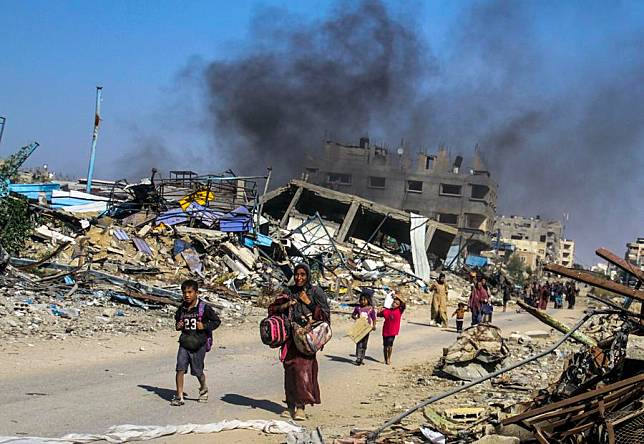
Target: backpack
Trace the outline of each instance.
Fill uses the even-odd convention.
[[[206,305],[205,301],[200,300],[198,306],[198,322],[202,322]],[[211,330],[208,334],[206,342],[206,352],[208,352],[212,349],[213,341],[212,331]]]
[[[260,337],[263,343],[272,348],[276,348],[280,347],[286,343],[290,336],[290,322],[282,316],[270,316],[264,319],[260,323]]]

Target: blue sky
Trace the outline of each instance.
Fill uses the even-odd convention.
[[[210,61],[231,59],[250,48],[258,10],[277,8],[303,21],[320,20],[335,8],[352,2],[240,0],[232,2],[208,1],[70,1],[0,0],[0,115],[8,119],[0,149],[1,158],[36,139],[42,145],[27,164],[32,165],[47,163],[52,170],[74,175],[85,175],[91,140],[96,85],[103,85],[102,124],[97,153],[96,177],[120,178],[124,157],[134,158],[141,144],[172,146],[178,168],[216,171],[228,168],[212,153],[213,133],[203,127],[203,99],[199,88],[186,88],[186,84],[200,80],[184,77],[185,68],[194,63],[202,66]],[[496,15],[489,31],[501,35],[499,40],[490,40],[522,55],[523,44],[535,48],[525,66],[508,100],[510,104],[566,96],[556,103],[574,111],[578,103],[593,102],[594,87],[618,82],[620,76],[641,61],[643,52],[644,2],[550,1],[518,2],[437,1],[385,2],[393,16],[409,17],[439,63],[445,91],[457,84],[495,83],[495,72],[488,72],[491,65],[478,53],[468,54],[468,47],[458,47],[458,41],[467,31],[469,13],[493,4]],[[573,214],[568,235],[582,241],[581,255],[587,264],[595,262],[591,251],[602,243],[621,254],[625,242],[644,234],[643,191],[632,192],[624,198],[614,184],[599,184],[591,176],[590,181],[604,194],[611,220],[588,222],[588,213],[597,211],[597,205],[581,208],[581,214]],[[499,202],[500,212],[557,217],[579,199],[579,194],[545,195],[526,202],[526,193],[510,194],[513,183],[507,183],[507,174]],[[630,152],[631,165],[606,165],[606,177],[620,177],[624,168],[643,166],[643,148],[638,155]],[[623,108],[615,110],[615,120],[642,119],[628,114],[629,101],[622,99]],[[533,26],[528,30],[503,28],[522,22],[513,18],[515,11]],[[582,175],[571,177],[571,184],[578,189],[588,186]],[[628,225],[616,235],[610,228],[629,217]],[[455,133],[468,132],[467,122],[450,128]],[[641,88],[644,80],[636,74],[629,87]],[[626,186],[641,190],[644,185],[641,177]],[[513,69],[500,62],[499,77]],[[576,134],[562,133],[561,144]],[[641,148],[641,133],[631,137]],[[614,202],[636,198],[634,205]],[[531,143],[538,143],[542,136],[533,133]],[[536,66],[534,79],[524,72]],[[585,166],[592,167],[593,156],[587,156]],[[476,139],[457,142],[474,145]],[[482,47],[493,54],[496,48]],[[504,96],[490,96],[505,102]],[[621,72],[616,66],[629,67]]]
[[[0,39],[3,43],[0,67],[0,115],[8,119],[0,151],[2,156],[35,139],[42,145],[29,161],[31,165],[47,162],[52,169],[71,174],[85,174],[91,138],[96,85],[103,86],[103,124],[99,138],[96,172],[98,176],[117,173],[110,168],[110,161],[122,155],[136,142],[139,133],[154,133],[172,126],[173,117],[163,111],[172,99],[178,74],[192,58],[224,58],[239,50],[244,41],[257,8],[280,7],[306,18],[319,16],[330,9],[325,1],[294,2],[241,0],[232,2],[212,1],[13,1],[1,0],[0,5]],[[445,22],[442,18],[454,12],[450,2],[440,1],[423,8],[426,12],[432,8],[433,18],[426,31],[438,37]],[[190,137],[201,139],[198,130]]]

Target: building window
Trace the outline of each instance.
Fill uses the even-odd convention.
[[[511,235],[511,239],[514,240],[523,240],[523,236],[521,235],[513,235],[515,234]]]
[[[485,199],[489,191],[489,187],[488,187],[484,185],[477,185],[473,184],[472,187],[471,194],[471,198],[474,199],[478,199],[482,200]]]
[[[422,193],[423,183],[422,181],[417,181],[409,180],[411,181],[407,181],[407,191],[413,193]]]
[[[540,242],[546,242],[546,237],[545,235],[541,235],[540,238]]]
[[[352,176],[348,174],[333,173],[329,173],[327,178],[327,182],[330,184],[351,185],[352,183]]]
[[[308,173],[317,173],[319,170],[319,168],[313,168],[307,167],[306,170]]]
[[[440,194],[442,195],[461,196],[462,194],[461,189],[462,191],[462,186],[458,185],[444,184],[440,184]]]
[[[440,213],[438,215],[438,221],[445,224],[457,226],[458,224],[458,214]]]
[[[369,179],[369,187],[372,188],[385,189],[386,179],[385,177],[380,177],[370,176]]]

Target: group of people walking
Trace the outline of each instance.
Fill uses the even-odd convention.
[[[208,402],[208,389],[204,372],[204,360],[212,342],[212,332],[219,327],[221,322],[215,311],[198,298],[198,282],[189,279],[182,284],[183,303],[175,314],[176,330],[181,332],[176,367],[176,393],[170,404],[174,406],[184,406],[184,377],[188,371],[199,380],[199,402]],[[320,404],[320,389],[318,381],[318,363],[316,355],[303,353],[296,345],[292,334],[280,348],[280,357],[284,370],[284,387],[286,402],[286,408],[282,415],[298,421],[306,419],[305,406]],[[321,288],[312,284],[310,268],[305,264],[298,264],[293,271],[293,284],[268,307],[268,314],[286,317],[290,322],[305,327],[318,322],[331,323],[331,315],[327,296]],[[353,312],[352,318],[366,317],[373,330],[375,330],[377,316],[384,319],[382,331],[384,362],[390,365],[394,341],[399,332],[402,315],[406,307],[404,299],[398,293],[394,296],[390,307],[382,307],[376,310],[373,303],[373,290],[365,288],[360,295],[359,304]],[[369,333],[356,345],[356,365],[363,364],[369,338]]]
[[[574,308],[579,291],[573,282],[546,282],[542,284],[535,282],[524,285],[522,297],[525,303],[541,310],[546,310],[550,301],[555,309],[562,309],[565,301],[568,303],[568,309],[574,309]]]
[[[188,370],[199,382],[199,402],[208,402],[208,388],[203,370],[205,357],[212,343],[212,332],[219,327],[221,322],[215,311],[198,298],[198,285],[196,281],[189,280],[182,283],[183,303],[175,313],[176,331],[181,331],[176,367],[176,394],[170,403],[174,406],[184,405],[183,391],[184,377]],[[286,408],[282,415],[299,421],[306,419],[305,409],[307,405],[320,404],[320,388],[318,382],[318,361],[315,353],[304,353],[294,342],[294,334],[285,339],[280,349],[280,358],[283,364]],[[310,267],[300,263],[293,269],[293,284],[268,307],[268,316],[280,316],[288,320],[294,328],[310,326],[320,322],[331,324],[331,312],[325,291],[312,283]],[[375,308],[373,300],[374,290],[365,287],[360,293],[357,305],[351,315],[354,320],[364,318],[370,329],[356,344],[355,365],[363,365],[371,331],[375,331],[378,317],[383,319],[382,335],[384,363],[391,365],[394,342],[400,331],[401,319],[406,307],[404,298],[397,292],[386,307]],[[462,332],[466,310],[471,312],[471,324],[476,325],[482,322],[491,322],[492,310],[490,295],[485,278],[475,279],[467,305],[461,302],[451,316],[456,318],[457,332]],[[560,298],[566,298],[570,308],[574,307],[577,290],[572,284],[547,283],[541,286],[534,283],[523,288],[526,302],[544,309],[551,298],[557,306],[561,306]],[[433,294],[429,324],[446,327],[448,322],[447,312],[448,284],[445,279],[445,274],[441,273],[438,279],[428,288]],[[510,297],[511,291],[504,289],[504,306]]]

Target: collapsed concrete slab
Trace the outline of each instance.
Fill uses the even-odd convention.
[[[379,204],[357,196],[329,189],[300,180],[293,180],[286,185],[264,195],[261,200],[264,213],[280,221],[281,227],[287,227],[289,218],[296,212],[311,216],[317,213],[324,219],[339,224],[340,227],[334,235],[336,241],[342,243],[351,237],[370,242],[379,233],[395,239],[400,243],[411,245],[410,231],[412,222],[410,214],[401,210]],[[426,251],[437,258],[444,259],[458,230],[448,225],[428,219],[424,226]]]

